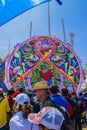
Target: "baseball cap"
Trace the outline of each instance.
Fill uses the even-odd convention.
[[[37,82],[35,85],[33,89],[34,91],[44,89],[49,89],[51,87],[48,86],[46,81],[39,81],[41,82]]]
[[[29,102],[27,103],[30,104],[30,99],[28,95],[24,93],[21,93],[17,95],[14,99],[17,103],[18,104],[17,107],[19,107],[19,105],[23,105],[25,102]]]
[[[45,107],[41,109],[39,113],[36,114],[32,113],[28,115],[28,120],[33,123],[37,124],[41,124],[49,129],[60,130],[64,120],[64,118],[62,114],[57,108],[53,107]]]

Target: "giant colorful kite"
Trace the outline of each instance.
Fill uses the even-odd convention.
[[[41,80],[46,80],[49,86],[50,85],[54,84],[57,85],[61,90],[63,87],[67,87],[68,89],[72,89],[74,88],[78,93],[80,90],[80,89],[83,79],[83,73],[81,63],[78,56],[76,54],[72,48],[68,43],[65,43],[54,37],[42,36],[38,37],[31,38],[22,43],[16,45],[14,49],[6,61],[5,79],[5,83],[8,88],[8,89],[12,87],[13,88],[22,86],[26,88],[27,89],[31,89],[33,88],[35,83]]]
[[[3,91],[7,91],[7,88],[4,82],[5,72],[5,58],[3,61],[0,57],[0,88],[4,89],[3,90]]]

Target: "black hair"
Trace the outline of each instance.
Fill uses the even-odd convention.
[[[23,86],[22,88],[21,86],[18,90],[21,92],[24,92]]]
[[[12,89],[10,89],[7,91],[8,95],[12,95],[14,93],[14,89],[10,88]]]
[[[58,92],[58,86],[56,86],[52,85],[49,90],[52,94],[57,94]]]
[[[39,128],[41,128],[43,130],[45,129],[45,126],[41,124],[39,124]]]
[[[60,91],[62,91],[62,95],[65,96],[69,95],[68,94],[68,89],[66,88],[64,88]]]
[[[3,91],[0,91],[0,97],[4,97]]]

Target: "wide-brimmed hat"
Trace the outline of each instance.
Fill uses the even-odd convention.
[[[49,89],[50,88],[47,83],[46,81],[39,81],[41,82],[37,82],[34,87],[33,89],[34,91],[44,89]]]
[[[28,115],[28,120],[33,123],[36,124],[41,124],[49,129],[60,130],[64,120],[64,118],[62,114],[57,108],[53,107],[45,107],[41,109],[39,113],[35,114],[36,113],[32,113]]]

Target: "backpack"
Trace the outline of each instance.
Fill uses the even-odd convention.
[[[62,114],[63,115],[65,120],[64,120],[61,130],[70,130],[70,128],[69,128],[71,124],[71,122],[70,117],[68,113],[64,107],[58,105],[54,105],[54,107],[58,109]]]
[[[84,109],[83,106],[82,102],[80,98],[76,97],[74,100],[75,105],[74,109],[74,113],[80,115],[81,115]]]
[[[71,123],[70,116],[66,109],[65,108],[54,103],[54,102],[50,97],[50,101],[53,103],[53,107],[57,108],[62,114],[63,115],[65,120],[64,120],[62,125],[61,130],[72,130],[70,129]]]

